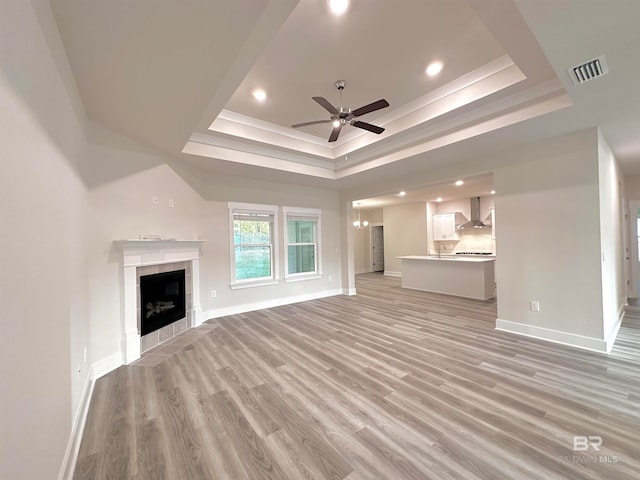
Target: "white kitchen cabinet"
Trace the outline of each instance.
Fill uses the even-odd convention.
[[[452,213],[446,213],[442,214],[436,214],[432,216],[433,224],[433,241],[444,240],[458,240],[459,238],[456,228],[456,221],[460,218],[460,214]]]

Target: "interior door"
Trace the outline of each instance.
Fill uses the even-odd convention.
[[[636,290],[632,284],[632,257],[630,249],[629,234],[629,223],[630,219],[628,203],[623,198],[622,228],[623,226],[623,250],[624,256],[623,261],[625,269],[625,279],[627,287],[627,298],[632,297],[637,298]]]
[[[371,242],[371,246],[372,252],[371,253],[373,272],[380,272],[384,271],[384,247],[383,226],[372,226],[371,232],[372,238]]]
[[[640,257],[639,252],[640,248],[640,201],[630,201],[628,215],[630,219],[628,226],[627,238],[626,242],[629,248],[629,254],[630,274],[628,278],[630,278],[630,283],[628,295],[631,298],[640,298]]]

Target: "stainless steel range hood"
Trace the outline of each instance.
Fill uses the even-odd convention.
[[[471,219],[467,222],[459,225],[455,228],[460,229],[483,228],[490,227],[480,220],[480,197],[472,197],[470,200],[470,215]]]

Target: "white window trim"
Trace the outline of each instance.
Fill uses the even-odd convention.
[[[229,226],[230,230],[229,234],[230,242],[230,275],[231,281],[230,285],[231,289],[237,289],[279,284],[279,258],[278,254],[279,250],[278,236],[279,226],[279,210],[277,206],[272,205],[232,202],[228,202],[229,216]],[[272,254],[272,276],[256,279],[236,280],[235,252],[234,233],[234,212],[242,212],[265,213],[273,215],[273,235],[271,248]]]
[[[322,213],[321,209],[310,208],[292,207],[283,206],[282,209],[283,213],[284,235],[284,276],[285,282],[293,282],[310,280],[322,278],[321,238],[321,223]],[[306,272],[289,274],[288,261],[288,216],[293,216],[308,217],[316,221],[315,255],[316,269],[314,272]]]

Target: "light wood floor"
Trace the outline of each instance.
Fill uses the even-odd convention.
[[[494,331],[496,304],[401,289],[398,279],[368,273],[357,277],[357,297],[340,296],[212,320],[155,349],[134,365],[121,367],[96,382],[75,474],[75,479],[337,479],[518,479],[640,479],[640,316],[627,318],[610,357]],[[602,437],[600,451],[574,452],[573,435]]]

